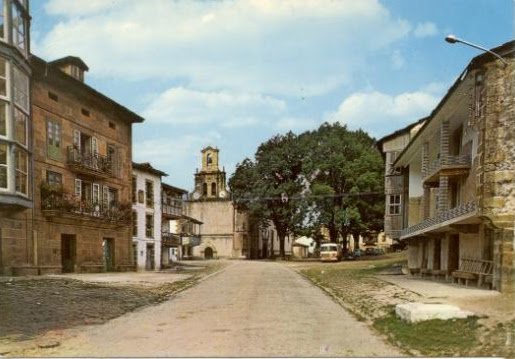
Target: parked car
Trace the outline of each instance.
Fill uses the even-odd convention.
[[[374,255],[381,255],[385,254],[385,253],[384,249],[380,248],[374,248]]]
[[[375,248],[371,247],[367,247],[364,252],[364,255],[368,256],[372,255],[376,255]]]
[[[355,249],[352,253],[352,255],[356,258],[358,258],[362,256],[363,254],[361,250],[362,249]]]
[[[320,246],[320,260],[323,261],[340,261],[342,258],[342,250],[341,246],[335,243],[325,243]]]

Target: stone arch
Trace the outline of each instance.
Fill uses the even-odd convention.
[[[211,194],[212,196],[216,196],[217,194],[217,186],[215,182],[211,183]]]
[[[204,250],[204,259],[213,259],[214,257],[214,252],[212,248],[210,247],[206,247]]]

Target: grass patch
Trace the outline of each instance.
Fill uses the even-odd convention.
[[[414,323],[409,323],[397,318],[393,310],[391,312],[386,316],[375,320],[373,324],[374,328],[386,335],[393,344],[400,347],[411,351],[415,350],[419,354],[431,356],[465,356],[477,343],[477,331],[479,327],[477,316],[465,319],[445,320],[431,320]]]

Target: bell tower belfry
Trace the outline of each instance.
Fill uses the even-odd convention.
[[[193,193],[193,200],[199,200],[228,199],[228,196],[226,188],[226,176],[225,169],[220,170],[219,165],[219,149],[209,146],[201,150],[202,157],[201,170],[195,174],[195,189]]]

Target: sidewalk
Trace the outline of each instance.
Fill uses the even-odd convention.
[[[376,277],[382,280],[415,293],[421,296],[419,302],[432,303],[439,303],[456,305],[462,309],[471,311],[475,313],[479,316],[487,316],[494,320],[502,321],[515,319],[515,303],[513,295],[505,294],[492,290],[478,289],[474,287],[466,287],[442,281],[441,282],[404,275],[377,275]]]

